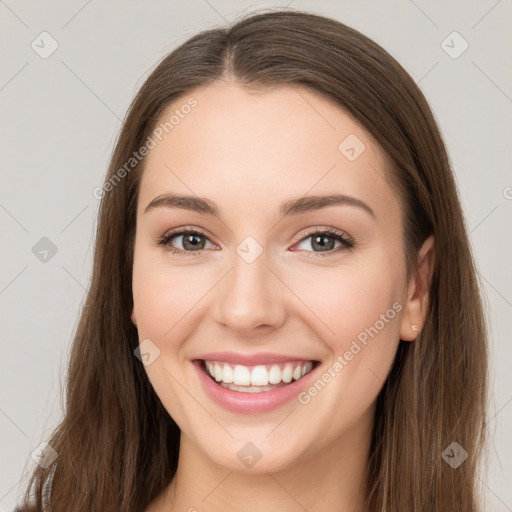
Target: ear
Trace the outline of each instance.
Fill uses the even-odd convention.
[[[133,307],[131,314],[131,318],[132,322],[135,326],[137,325],[135,313],[134,309]]]
[[[410,279],[408,286],[407,298],[402,319],[400,331],[400,339],[406,341],[414,341],[419,334],[424,323],[428,308],[429,303],[430,289],[434,270],[435,254],[434,235],[430,235],[423,244],[418,253],[417,263],[417,267]]]

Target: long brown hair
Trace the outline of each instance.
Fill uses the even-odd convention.
[[[71,350],[64,418],[47,441],[59,456],[50,468],[35,468],[24,496],[26,503],[34,497],[35,510],[42,510],[44,485],[51,475],[51,511],[56,512],[141,512],[172,480],[177,468],[180,432],[155,393],[138,358],[133,355],[140,340],[129,316],[133,307],[131,282],[138,188],[144,165],[144,158],[119,180],[119,170],[148,139],[168,105],[196,88],[227,78],[253,90],[282,85],[307,87],[339,105],[355,117],[378,142],[392,163],[391,174],[402,208],[408,274],[415,270],[417,251],[430,233],[435,236],[436,254],[428,314],[422,331],[415,343],[400,342],[394,365],[379,395],[368,464],[368,511],[467,512],[480,510],[477,486],[478,463],[483,446],[487,395],[487,334],[478,281],[458,194],[445,146],[427,100],[406,71],[381,47],[357,31],[333,19],[297,10],[265,10],[247,15],[228,28],[212,28],[189,39],[162,60],[142,86],[131,105],[112,156],[106,179],[112,186],[105,190],[100,204],[92,277]],[[442,454],[454,442],[469,456],[456,470]]]

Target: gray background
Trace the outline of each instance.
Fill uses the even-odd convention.
[[[120,123],[135,92],[160,58],[196,32],[234,19],[237,15],[262,7],[282,7],[286,3],[208,0],[154,2],[77,0],[67,2],[0,0],[0,30],[2,65],[0,70],[1,152],[0,220],[2,232],[0,264],[1,357],[0,390],[0,511],[12,511],[32,461],[30,455],[48,436],[62,414],[66,361],[91,271],[93,238],[99,201],[91,193],[102,183]],[[396,57],[423,89],[437,117],[451,155],[487,304],[491,342],[491,374],[493,393],[490,415],[489,470],[480,478],[489,511],[512,511],[512,388],[511,384],[512,346],[510,337],[512,320],[511,224],[512,198],[511,152],[512,68],[512,0],[451,2],[421,0],[316,2],[295,0],[287,5],[336,18],[371,37]],[[32,42],[50,48],[50,39],[41,44],[42,31],[48,31],[58,44],[57,50],[45,60],[31,47]],[[42,237],[48,237],[58,250],[43,261],[31,250]],[[448,36],[456,30],[470,46],[458,58],[452,57],[463,48],[463,40]]]

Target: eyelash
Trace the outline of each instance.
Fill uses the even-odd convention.
[[[305,231],[300,234],[300,240],[296,243],[298,244],[302,242],[306,239],[313,236],[322,235],[339,240],[343,246],[324,253],[321,252],[309,251],[321,257],[329,256],[336,254],[342,250],[350,250],[354,248],[355,244],[354,240],[343,232],[332,228],[327,228],[325,229],[318,229],[311,232]],[[160,246],[174,254],[181,256],[193,256],[197,255],[202,251],[184,251],[176,248],[170,245],[170,241],[174,238],[181,235],[195,235],[206,238],[209,241],[208,237],[203,233],[195,229],[191,228],[192,229],[180,230],[169,233],[161,237],[157,240],[156,245]]]

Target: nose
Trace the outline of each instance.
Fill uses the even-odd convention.
[[[285,322],[286,316],[286,288],[275,274],[269,267],[265,252],[255,260],[249,263],[236,253],[233,261],[233,265],[218,287],[218,294],[215,301],[216,307],[215,313],[217,322],[236,333],[240,337],[256,337],[279,328]]]

